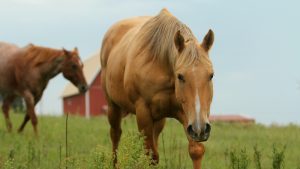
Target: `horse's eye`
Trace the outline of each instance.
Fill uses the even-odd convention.
[[[177,77],[179,81],[184,82],[185,82],[184,76],[182,74],[178,74]]]
[[[77,69],[77,65],[73,64],[72,67],[73,70],[76,70]]]
[[[210,80],[212,80],[214,76],[214,74],[213,72],[210,76]]]

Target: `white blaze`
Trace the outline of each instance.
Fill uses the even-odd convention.
[[[195,127],[196,131],[197,131],[201,132],[201,127],[200,114],[201,108],[200,101],[200,97],[198,91],[198,89],[196,89],[195,98],[195,103],[196,119]],[[195,73],[195,68],[193,65],[192,72]],[[196,85],[195,85],[196,87],[198,86]]]
[[[201,128],[200,115],[201,108],[200,101],[200,97],[198,92],[198,88],[196,91],[195,99],[195,103],[196,117],[196,126],[197,130],[199,130],[200,132]]]

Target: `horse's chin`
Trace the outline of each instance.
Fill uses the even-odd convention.
[[[210,135],[209,133],[207,134],[202,134],[199,136],[190,136],[193,141],[200,142],[204,142],[208,140]]]

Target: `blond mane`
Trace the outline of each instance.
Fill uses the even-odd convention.
[[[44,63],[48,63],[51,62],[56,58],[63,55],[63,51],[62,50],[58,50],[45,47],[36,46],[31,44],[30,44],[25,47],[25,51],[26,51],[24,56],[25,60],[25,64],[29,66],[30,65],[34,67]]]
[[[148,20],[141,28],[138,33],[137,40],[140,43],[138,51],[141,52],[151,52],[147,55],[150,57],[149,59],[167,64],[174,70],[176,67],[184,65],[188,66],[189,65],[199,58],[197,50],[197,41],[195,37],[191,31],[186,25],[182,23],[175,17],[169,12],[164,8],[158,15]],[[175,35],[180,30],[180,34],[184,37],[185,45],[186,43],[185,50],[178,56],[178,51],[175,45],[174,40]]]

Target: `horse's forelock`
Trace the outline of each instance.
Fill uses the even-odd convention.
[[[199,52],[196,45],[195,46],[194,42],[191,42],[191,44],[188,44],[186,45],[184,50],[177,56],[175,61],[174,62],[174,69],[176,70],[182,67],[191,67],[196,61],[200,61],[200,57]]]

